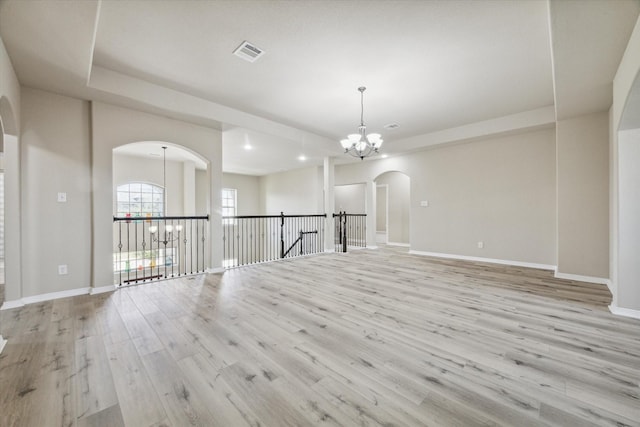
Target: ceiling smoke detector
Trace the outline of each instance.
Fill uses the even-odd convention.
[[[396,123],[391,123],[383,126],[383,128],[389,130],[393,130],[399,128],[399,125]]]
[[[244,41],[234,50],[233,54],[249,62],[254,62],[265,53],[265,51],[248,42],[249,41]]]

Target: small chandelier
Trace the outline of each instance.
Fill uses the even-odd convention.
[[[340,142],[346,153],[359,158],[362,160],[367,157],[377,154],[383,142],[380,134],[374,133],[366,134],[366,127],[363,120],[363,94],[367,87],[359,87],[358,90],[361,94],[361,122],[357,134],[349,134],[346,139],[341,140]]]

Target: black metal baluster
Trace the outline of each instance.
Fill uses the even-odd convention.
[[[127,283],[129,282],[130,276],[130,226],[130,222],[127,222],[127,265],[126,263],[127,269]]]
[[[119,261],[118,265],[119,271],[119,284],[121,287],[122,283],[122,271],[123,267],[122,262],[122,222],[118,222],[119,244],[118,243],[119,253]]]
[[[200,253],[199,255],[200,246],[199,248],[200,242],[200,221],[197,221],[196,231],[197,233],[198,238],[198,242],[196,246],[196,272],[200,272]]]

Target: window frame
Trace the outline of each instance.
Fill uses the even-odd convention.
[[[221,210],[222,216],[237,216],[237,189],[233,188],[222,188],[221,195]],[[223,225],[231,225],[236,223],[236,220],[227,218],[228,219],[223,219]],[[231,208],[234,212],[230,215],[226,215],[224,211]],[[232,192],[234,197],[225,197],[225,192]],[[228,200],[233,200],[233,205],[228,205],[224,203]]]
[[[166,207],[165,203],[166,197],[166,190],[163,186],[151,182],[137,181],[130,181],[116,186],[115,211],[117,217],[161,217],[166,216]],[[120,193],[127,193],[127,200],[120,200]],[[140,185],[140,191],[132,191],[131,186]],[[126,211],[120,210],[121,204],[127,204],[128,210]],[[145,201],[143,194],[150,194],[151,201]],[[132,205],[139,204],[140,209],[132,211]],[[143,191],[144,186],[150,186],[152,191]],[[134,196],[139,196],[139,201],[132,201]],[[144,209],[145,204],[151,205],[151,209]],[[159,203],[162,209],[157,211],[156,207]]]

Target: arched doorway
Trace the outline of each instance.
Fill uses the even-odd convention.
[[[638,196],[638,189],[640,185],[640,173],[637,166],[640,159],[640,69],[630,90],[617,130],[617,146],[614,152],[614,191],[613,196],[617,203],[614,208],[612,247],[612,280],[614,288],[612,304],[610,308],[614,313],[632,317],[640,318],[640,287],[638,279],[640,275],[640,266],[637,260],[637,255],[640,250],[640,200]]]
[[[20,180],[20,159],[17,133],[18,131],[14,113],[7,97],[0,97],[0,129],[1,141],[0,145],[2,153],[1,166],[2,170],[3,216],[3,224],[4,232],[1,237],[4,251],[4,286],[0,287],[0,300],[2,308],[6,309],[23,305],[21,299],[22,295],[21,282],[21,251]]]
[[[5,256],[4,231],[5,227],[4,222],[4,148],[4,133],[2,123],[0,119],[0,307],[4,301],[5,271]]]

